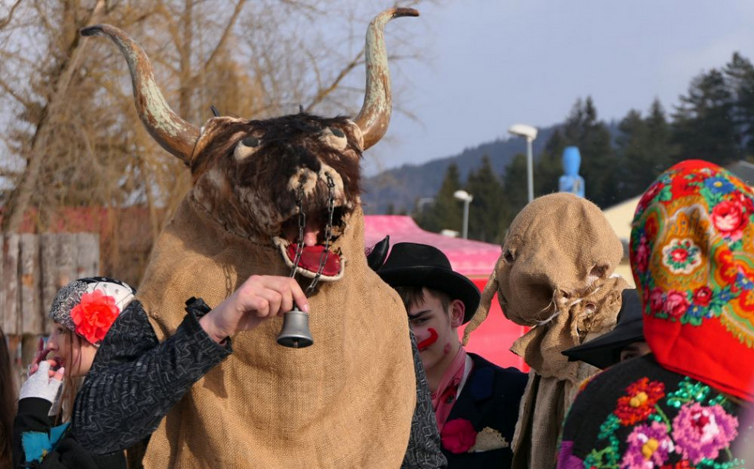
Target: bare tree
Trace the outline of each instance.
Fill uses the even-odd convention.
[[[153,239],[189,186],[189,175],[182,163],[159,148],[146,133],[135,114],[126,65],[118,51],[105,42],[82,39],[77,33],[81,27],[102,21],[122,28],[140,42],[154,63],[156,76],[166,97],[183,118],[199,125],[210,116],[210,105],[214,105],[223,113],[258,119],[297,111],[300,104],[309,112],[343,114],[358,109],[363,88],[363,32],[369,17],[392,2],[383,1],[365,3],[346,0],[105,0],[18,0],[0,15],[0,115],[0,175],[3,210],[3,232],[17,232],[31,208],[38,216],[34,218],[37,231],[47,230],[64,207],[97,207],[110,212],[102,247],[102,272],[137,283]],[[399,25],[390,40],[401,46],[411,32]],[[125,209],[141,208],[146,217],[121,217],[120,212]]]

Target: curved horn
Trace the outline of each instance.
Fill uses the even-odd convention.
[[[174,113],[167,103],[155,81],[150,61],[143,49],[124,32],[114,26],[103,24],[85,28],[80,31],[81,36],[107,36],[116,44],[126,59],[130,70],[136,108],[141,120],[152,137],[167,151],[181,159],[188,164],[200,132],[197,127],[184,120]]]
[[[390,79],[387,56],[384,40],[384,26],[393,18],[405,16],[419,16],[419,11],[409,8],[392,8],[381,13],[373,19],[368,28],[366,38],[365,55],[367,71],[366,92],[362,108],[355,120],[363,134],[364,144],[364,151],[379,141],[386,133],[392,110],[392,103]]]

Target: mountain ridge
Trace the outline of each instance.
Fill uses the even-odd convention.
[[[406,211],[410,213],[418,201],[424,198],[432,198],[437,194],[449,165],[454,162],[458,165],[461,182],[465,183],[470,172],[479,167],[483,156],[489,156],[492,167],[499,178],[504,174],[506,168],[518,153],[526,154],[526,140],[520,137],[512,137],[506,140],[498,139],[465,149],[458,154],[428,161],[422,164],[404,164],[396,168],[389,169],[366,179],[363,184],[364,190],[362,200],[365,214],[384,214],[390,206],[397,212]],[[536,161],[553,133],[563,125],[558,124],[538,129],[538,135],[533,144],[533,156]]]

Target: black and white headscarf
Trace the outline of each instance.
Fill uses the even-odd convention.
[[[96,290],[100,290],[105,294],[114,298],[119,311],[122,311],[134,297],[135,291],[132,287],[121,281],[105,277],[90,277],[75,280],[60,289],[54,299],[48,315],[54,322],[59,323],[75,333],[75,325],[71,316],[71,310],[81,302],[82,295],[86,293],[91,293]]]

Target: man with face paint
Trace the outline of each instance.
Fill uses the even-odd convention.
[[[467,353],[461,344],[457,329],[470,320],[479,305],[480,291],[468,278],[452,270],[449,260],[440,250],[428,245],[412,243],[398,243],[393,248],[385,263],[376,273],[400,294],[407,311],[411,329],[415,335],[432,396],[432,402],[442,441],[442,450],[448,460],[448,468],[510,468],[512,459],[510,444],[516,423],[520,399],[526,386],[527,376],[514,368],[503,369],[472,353]]]

